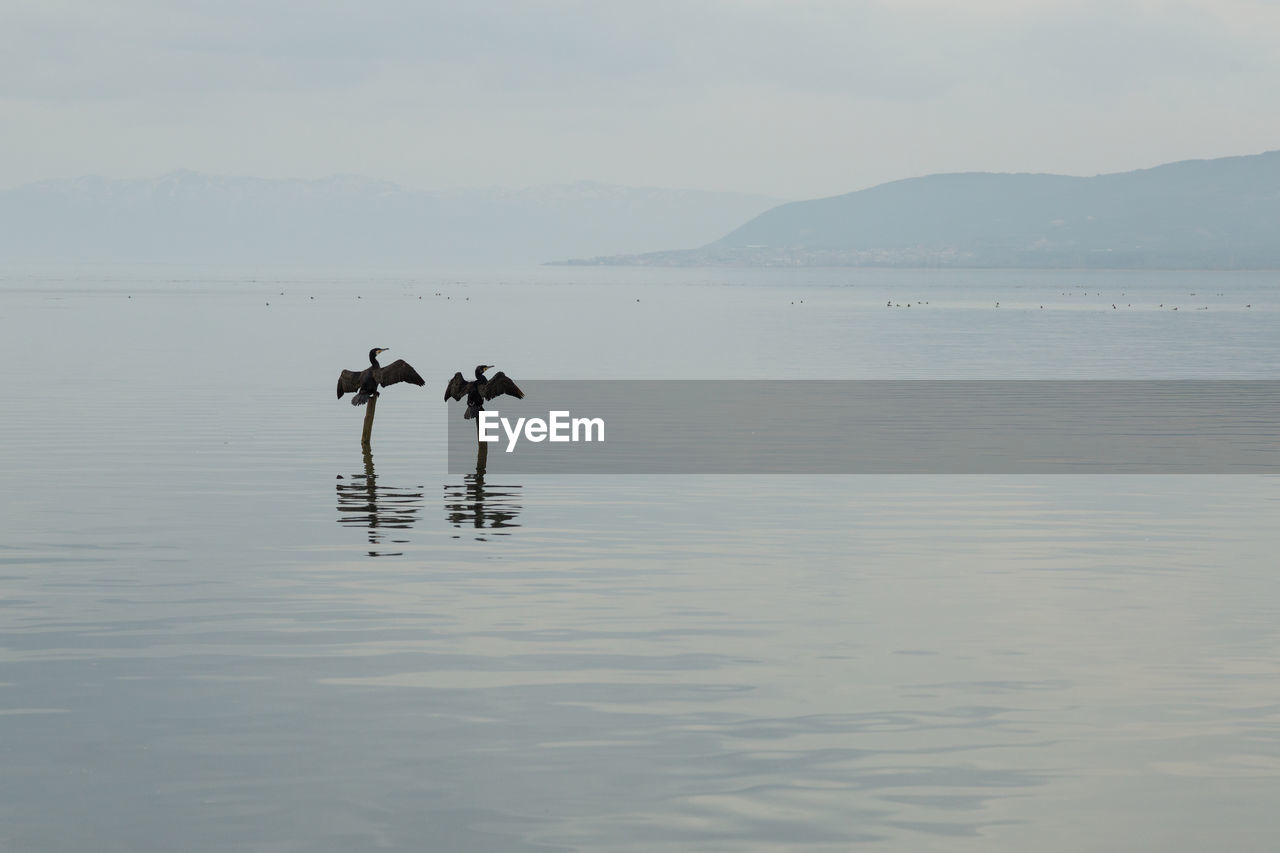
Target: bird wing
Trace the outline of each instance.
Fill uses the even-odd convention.
[[[457,372],[448,384],[444,396],[444,400],[461,400],[467,393],[468,383],[461,372]]]
[[[485,384],[483,393],[486,400],[492,399],[498,395],[507,394],[523,400],[524,394],[512,380],[504,372],[499,372]]]
[[[337,386],[337,398],[341,398],[344,393],[356,393],[360,388],[360,378],[363,371],[353,371],[345,369],[341,371]]]
[[[419,386],[424,386],[425,382],[415,369],[402,359],[381,368],[378,372],[378,381],[381,386],[388,386],[400,382],[407,382]]]

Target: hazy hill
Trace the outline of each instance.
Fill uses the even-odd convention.
[[[657,253],[629,258],[593,259],[591,263],[807,265],[992,266],[1063,267],[1280,267],[1280,150],[1259,155],[1174,163],[1144,170],[1088,177],[982,173],[941,174],[898,181],[831,198],[784,204],[761,214],[703,249]]]
[[[214,176],[182,171],[151,179],[111,180],[96,177],[43,181],[0,192],[0,261],[79,261],[381,266],[533,262],[576,255],[647,251],[673,246],[699,245],[777,203],[778,199],[742,194],[632,188],[588,182],[523,190],[412,191],[389,183],[348,176],[314,180],[277,180]]]

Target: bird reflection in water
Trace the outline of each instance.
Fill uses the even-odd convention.
[[[420,485],[416,491],[380,485],[374,467],[371,450],[366,446],[363,451],[364,473],[354,475],[348,480],[339,479],[336,485],[338,522],[344,526],[368,529],[369,557],[403,555],[402,551],[382,550],[385,545],[404,545],[410,540],[396,537],[395,531],[412,529],[422,510],[424,494]]]
[[[472,528],[478,541],[487,541],[490,536],[510,535],[510,528],[521,526],[514,520],[522,507],[518,502],[520,486],[500,485],[486,485],[485,478],[488,444],[478,442],[476,473],[464,475],[464,483],[444,486],[446,520],[459,529]],[[457,534],[452,538],[462,538],[461,534]]]

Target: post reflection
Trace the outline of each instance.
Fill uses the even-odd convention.
[[[367,529],[369,547],[368,556],[373,557],[402,555],[404,551],[384,550],[384,546],[404,545],[410,540],[396,537],[394,531],[412,529],[423,507],[424,493],[421,486],[415,491],[379,484],[370,448],[366,446],[363,450],[364,473],[352,475],[349,480],[339,480],[336,484],[338,523],[348,527]]]
[[[518,501],[520,494],[518,485],[486,485],[485,478],[488,444],[478,442],[476,473],[464,475],[464,483],[445,486],[445,510],[447,522],[460,529],[472,529],[477,540],[485,541],[491,536],[511,535],[509,528],[520,527],[518,523],[514,521],[521,507]],[[461,534],[455,534],[454,538],[462,538]]]

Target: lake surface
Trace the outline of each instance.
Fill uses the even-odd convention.
[[[156,267],[4,270],[0,275],[0,355],[12,379],[0,445],[0,849],[7,851],[656,851],[878,851],[1275,850],[1280,840],[1280,478],[1263,476],[527,476],[446,474],[444,385],[455,371],[491,362],[517,379],[1280,378],[1280,273],[545,269],[441,274],[216,272]],[[381,397],[370,455],[359,448],[362,411],[332,396],[338,370],[363,367],[373,345],[409,361],[429,380],[425,390],[398,384]]]

